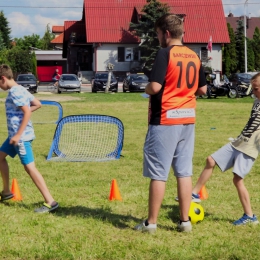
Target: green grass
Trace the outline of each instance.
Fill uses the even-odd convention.
[[[147,216],[147,204],[149,179],[142,177],[142,152],[147,126],[147,117],[148,99],[141,98],[140,94],[120,93],[112,95],[86,93],[64,95],[80,97],[79,101],[61,102],[64,110],[64,115],[93,113],[111,115],[119,118],[124,123],[125,131],[124,145],[121,159],[114,161],[98,163],[90,162],[83,163],[47,162],[45,158],[49,150],[55,128],[55,124],[34,125],[37,138],[33,143],[37,167],[44,177],[51,192],[60,205],[60,209],[54,214],[37,215],[33,212],[34,208],[41,205],[43,200],[39,192],[25,172],[18,159],[8,159],[11,179],[16,178],[23,198],[23,202],[10,201],[0,204],[1,223],[0,232],[0,259],[141,259],[246,259],[260,259],[259,241],[260,226],[233,227],[230,223],[242,216],[243,212],[235,188],[232,183],[232,170],[222,173],[216,168],[206,187],[210,198],[201,202],[205,212],[205,219],[199,224],[193,226],[193,232],[188,234],[176,232],[176,223],[179,217],[178,205],[174,200],[176,193],[176,181],[172,174],[169,178],[165,196],[158,220],[158,229],[155,235],[144,234],[134,231],[133,227]],[[208,100],[199,98],[197,108],[196,140],[194,158],[194,171],[193,182],[195,183],[204,165],[206,157],[226,143],[229,137],[236,137],[241,131],[248,119],[253,100],[249,98],[238,99],[219,98]],[[258,159],[245,182],[251,196],[251,201],[254,213],[260,217],[259,164]],[[111,180],[116,178],[123,201],[108,201]],[[0,101],[0,142],[4,141],[7,134],[4,109],[4,103]],[[47,96],[36,94],[39,99],[43,99]],[[6,93],[0,92],[0,98],[4,98]]]

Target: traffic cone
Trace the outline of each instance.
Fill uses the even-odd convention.
[[[112,182],[110,192],[109,200],[118,200],[122,201],[122,197],[121,197],[119,189],[117,183],[116,179],[113,179]]]
[[[203,185],[201,189],[198,194],[199,194],[201,200],[209,199],[208,198],[208,194],[205,186]]]
[[[15,196],[11,199],[17,201],[21,201],[22,199],[22,198],[18,184],[17,180],[15,179],[13,179],[12,184],[11,191],[14,195]]]

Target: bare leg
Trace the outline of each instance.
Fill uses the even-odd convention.
[[[185,177],[183,178],[176,178],[177,180],[177,185],[179,202],[180,214],[180,220],[183,221],[188,221],[189,219],[188,215],[189,215],[190,204],[191,202],[192,185],[192,181],[191,177]]]
[[[42,176],[35,166],[35,163],[33,162],[27,165],[24,165],[24,167],[26,171],[29,175],[41,193],[45,200],[45,201],[47,204],[52,206],[56,204],[56,203],[50,193]]]
[[[195,186],[192,191],[194,194],[198,194],[201,189],[206,183],[208,181],[212,174],[214,167],[217,164],[211,156],[208,156],[206,160],[206,165],[201,174]]]
[[[245,186],[244,183],[243,179],[239,176],[235,174],[234,173],[233,182],[237,190],[239,198],[243,208],[245,214],[246,214],[251,217],[253,217],[253,214],[250,202],[250,197],[248,191]]]
[[[8,164],[6,160],[6,158],[7,154],[1,151],[0,152],[0,170],[3,182],[3,192],[1,192],[5,195],[11,194],[11,192],[9,188],[9,169]]]
[[[150,184],[149,193],[149,208],[148,223],[151,224],[156,224],[162,201],[164,197],[166,182],[163,181],[151,180]]]

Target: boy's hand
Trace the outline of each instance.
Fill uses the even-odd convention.
[[[20,139],[20,136],[18,135],[14,135],[10,140],[10,144],[17,146]]]

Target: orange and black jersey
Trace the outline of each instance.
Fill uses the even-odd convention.
[[[162,87],[159,93],[150,96],[150,118],[149,123],[153,125],[163,125],[186,124],[190,124],[195,123],[195,116],[196,100],[195,93],[197,89],[206,85],[206,81],[203,69],[199,58],[195,52],[185,46],[177,45],[173,45],[159,50],[151,72],[150,82],[156,82],[162,85]]]

